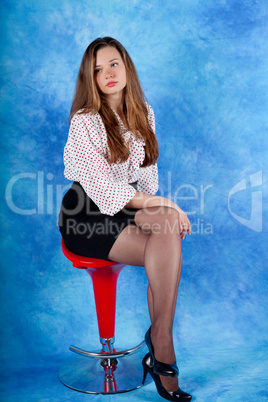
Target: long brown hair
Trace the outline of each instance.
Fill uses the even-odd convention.
[[[119,52],[123,60],[126,70],[127,85],[124,89],[124,103],[123,107],[127,117],[130,127],[136,138],[142,137],[145,142],[145,158],[142,166],[144,167],[156,163],[158,156],[158,145],[156,137],[148,121],[148,110],[145,102],[146,98],[141,87],[135,67],[126,49],[116,40],[110,37],[98,38],[91,43],[86,50],[83,56],[78,75],[76,87],[70,114],[70,118],[79,111],[79,113],[98,112],[101,116],[107,132],[108,144],[110,152],[110,163],[119,163],[127,160],[130,152],[122,137],[118,120],[106,101],[105,96],[98,88],[95,79],[95,70],[96,54],[99,49],[108,46],[115,47]]]

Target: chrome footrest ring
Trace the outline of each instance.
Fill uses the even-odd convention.
[[[143,383],[143,371],[142,360],[146,352],[144,341],[135,347],[130,349],[113,353],[100,353],[92,352],[71,346],[69,349],[75,352],[75,356],[63,363],[59,370],[59,379],[67,387],[80,392],[91,394],[114,394],[128,392],[142,387],[150,383],[153,379],[149,375]]]
[[[72,345],[71,344],[69,348],[72,352],[91,358],[106,358],[104,359],[111,358],[119,358],[124,357],[128,355],[137,353],[140,349],[144,347],[145,343],[143,340],[141,343],[134,347],[123,351],[121,351],[110,353],[104,353],[92,352],[84,350]]]

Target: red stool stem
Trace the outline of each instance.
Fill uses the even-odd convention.
[[[72,262],[74,267],[81,269],[85,269],[92,278],[94,293],[99,332],[103,352],[113,352],[113,347],[115,331],[116,296],[116,291],[118,275],[125,265],[116,262],[88,257],[77,255],[69,250],[62,239],[61,244],[64,255]]]
[[[114,337],[115,333],[115,324],[116,302],[116,294],[117,280],[120,272],[125,265],[123,264],[115,264],[110,266],[94,268],[92,267],[86,269],[92,279],[94,292],[96,309],[99,331],[100,338],[106,339],[110,339]]]

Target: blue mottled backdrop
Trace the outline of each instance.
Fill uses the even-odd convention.
[[[174,328],[174,334],[182,387],[193,394],[196,401],[267,401],[267,196],[268,51],[267,2],[259,0],[166,0],[122,0],[60,1],[2,0],[1,5],[1,142],[2,146],[1,215],[2,238],[1,243],[1,348],[3,380],[1,401],[66,401],[70,400],[119,401],[160,401],[153,384],[131,393],[109,397],[80,394],[63,386],[57,379],[57,369],[70,355],[68,348],[70,343],[89,349],[99,344],[92,287],[87,273],[73,269],[61,252],[57,216],[62,196],[70,184],[63,176],[63,150],[68,134],[68,116],[81,57],[88,44],[98,36],[114,36],[127,48],[135,63],[146,95],[155,112],[157,135],[160,147],[159,171],[160,175],[160,194],[170,197],[189,213],[194,233],[183,241],[184,264]],[[124,348],[137,344],[142,338],[149,324],[146,297],[147,280],[143,268],[128,266],[120,275],[117,305],[117,344]]]

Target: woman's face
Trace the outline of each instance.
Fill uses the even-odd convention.
[[[110,46],[106,46],[98,50],[96,54],[95,77],[97,85],[100,91],[108,96],[116,94],[122,92],[126,85],[126,70],[122,58],[120,54],[116,48]]]

